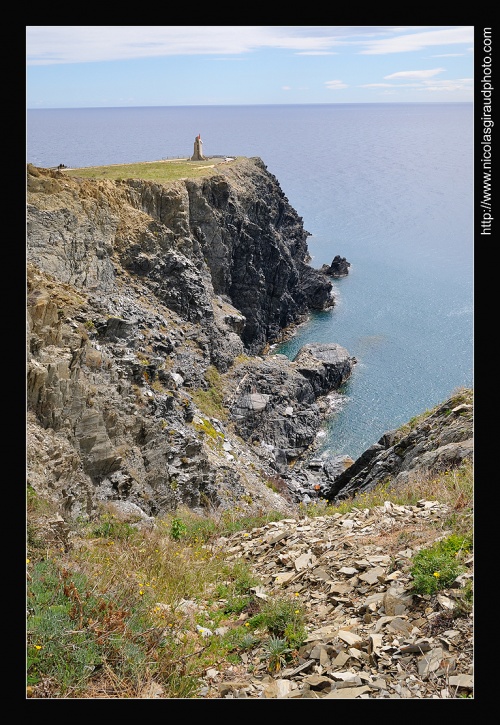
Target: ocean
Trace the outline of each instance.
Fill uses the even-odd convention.
[[[457,387],[473,387],[473,103],[383,104],[344,104],[106,108],[27,110],[26,161],[40,167],[80,167],[155,160],[192,155],[195,136],[202,135],[204,155],[259,156],[276,179],[310,234],[308,241],[313,266],[319,268],[339,254],[350,262],[349,275],[333,282],[336,304],[330,311],[312,314],[288,342],[273,349],[292,357],[307,342],[336,342],[358,360],[350,379],[339,392],[336,410],[320,433],[318,455],[349,455],[354,459],[386,433],[447,399]]]

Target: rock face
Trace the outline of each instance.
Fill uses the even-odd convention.
[[[301,348],[292,364],[282,355],[269,356],[264,360],[253,361],[250,365],[238,366],[235,371],[238,381],[230,409],[237,433],[245,439],[258,444],[263,443],[273,454],[273,459],[276,469],[281,470],[283,466],[276,465],[281,462],[284,466],[304,454],[313,444],[324,417],[324,396],[332,390],[337,390],[351,375],[355,361],[344,348],[335,344],[309,345]]]
[[[463,390],[458,392],[441,405],[414,423],[387,433],[375,444],[368,449],[349,467],[330,481],[323,481],[322,496],[329,501],[338,501],[372,489],[390,479],[392,487],[403,486],[413,476],[427,472],[440,472],[457,467],[466,459],[472,459],[474,450],[473,427],[473,401],[472,390]]]
[[[165,255],[164,243],[148,252],[135,246],[128,249],[126,263],[149,284],[153,281],[155,294],[161,293],[166,304],[186,318],[199,313],[202,287],[209,293],[221,296],[233,305],[243,317],[241,337],[247,352],[258,353],[266,343],[276,340],[282,329],[296,322],[311,309],[324,309],[334,305],[331,283],[324,274],[308,265],[307,233],[301,219],[289,204],[276,179],[259,159],[251,159],[223,169],[220,176],[174,183],[168,187],[137,181],[128,182],[134,205],[169,229],[161,231],[182,256]],[[165,278],[178,282],[172,289],[166,289]],[[183,295],[179,289],[181,284],[187,288]],[[189,260],[196,269],[188,267]]]
[[[215,177],[159,184],[133,179],[112,182],[82,179],[28,165],[27,172],[27,406],[28,482],[37,492],[59,502],[66,517],[92,516],[101,501],[127,502],[151,517],[183,503],[193,507],[244,504],[249,507],[288,510],[291,497],[277,493],[268,484],[281,464],[302,455],[313,442],[326,410],[321,398],[349,375],[354,361],[336,345],[330,351],[331,359],[291,362],[282,356],[260,357],[265,347],[312,309],[324,309],[334,304],[331,283],[323,273],[308,266],[307,232],[276,181],[259,158],[224,166]]]

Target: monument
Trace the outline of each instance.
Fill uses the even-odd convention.
[[[195,161],[200,161],[205,160],[203,153],[202,142],[200,133],[195,139],[194,144],[194,151],[193,155],[190,160]]]

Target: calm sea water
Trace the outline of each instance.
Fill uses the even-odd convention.
[[[323,430],[320,452],[357,457],[385,433],[446,399],[459,386],[473,386],[473,105],[469,104],[336,104],[328,105],[225,106],[27,110],[27,162],[46,168],[60,164],[76,167],[155,160],[192,154],[195,135],[201,134],[205,154],[259,156],[276,177],[293,207],[302,215],[315,268],[330,262],[338,253],[351,263],[348,277],[334,282],[337,304],[331,311],[314,314],[290,342],[276,349],[292,358],[305,342],[337,342],[359,360],[352,376],[341,392],[340,408]]]

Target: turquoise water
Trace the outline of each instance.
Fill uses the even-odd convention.
[[[321,267],[339,253],[351,263],[348,277],[335,281],[336,306],[328,312],[315,314],[280,351],[293,358],[301,345],[310,341],[339,343],[359,360],[351,378],[342,391],[342,406],[326,427],[321,450],[333,454],[347,454],[355,458],[383,434],[446,399],[459,386],[473,386],[473,104],[331,104],[298,106],[247,106],[29,110],[27,116],[27,161],[39,166],[84,166],[141,161],[191,155],[195,136],[200,132],[205,154],[259,156],[277,178],[287,198],[302,217],[307,232],[313,267]]]

